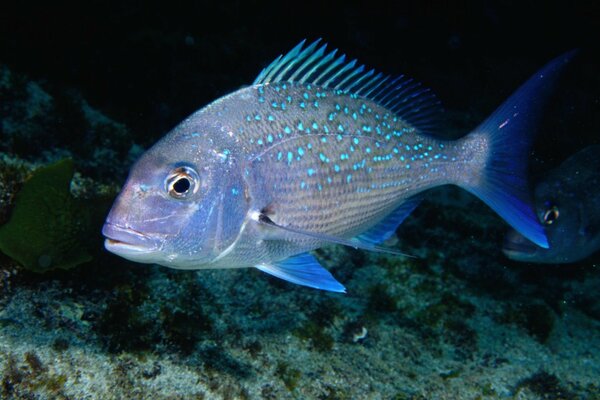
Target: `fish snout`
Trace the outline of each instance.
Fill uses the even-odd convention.
[[[107,221],[102,228],[102,233],[105,238],[105,248],[109,251],[124,257],[129,258],[139,255],[156,252],[160,247],[160,243],[156,238],[125,226],[117,225]]]
[[[503,252],[509,259],[525,261],[530,258],[533,258],[540,248],[515,230],[510,230],[505,237],[503,245]]]

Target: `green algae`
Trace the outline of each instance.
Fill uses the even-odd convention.
[[[0,250],[29,270],[43,272],[54,269],[68,269],[91,260],[92,256],[87,248],[86,241],[92,236],[90,232],[93,218],[91,207],[86,207],[70,194],[70,184],[74,174],[73,160],[65,159],[53,164],[37,169],[25,183],[15,197],[13,210],[8,222],[0,227]]]

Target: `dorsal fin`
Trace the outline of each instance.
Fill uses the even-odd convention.
[[[403,75],[394,78],[377,72],[373,69],[368,70],[356,60],[347,62],[344,54],[336,56],[337,49],[326,52],[327,44],[319,45],[322,39],[319,39],[305,47],[306,39],[301,42],[285,55],[280,55],[258,75],[253,84],[265,84],[281,82],[293,82],[316,85],[352,94],[372,100],[391,111],[399,117],[422,131],[429,132],[436,126],[438,117],[442,110],[440,102],[430,90],[422,87],[421,84]]]

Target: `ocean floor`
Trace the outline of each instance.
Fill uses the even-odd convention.
[[[2,298],[0,304],[0,392],[3,398],[140,398],[200,398],[445,399],[507,398],[524,399],[600,399],[600,335],[599,266],[594,259],[576,266],[520,266],[500,258],[498,245],[503,226],[483,205],[467,209],[426,203],[405,223],[397,245],[420,259],[402,259],[337,248],[319,250],[318,257],[349,288],[346,295],[331,294],[280,282],[254,270],[182,272],[128,263],[110,256],[65,272],[38,275],[15,268],[4,268]]]
[[[347,294],[333,294],[288,284],[255,270],[179,271],[128,262],[103,251],[101,237],[90,237],[92,261],[70,269],[36,273],[0,254],[0,399],[519,399],[600,399],[600,255],[574,265],[526,265],[504,259],[500,249],[506,225],[483,204],[455,189],[433,191],[388,244],[418,258],[393,257],[338,247],[319,249],[315,256],[349,289]],[[16,193],[31,169],[66,156],[74,158],[77,173],[70,190],[84,206],[100,195],[115,195],[120,179],[141,149],[126,139],[126,127],[108,119],[81,100],[64,97],[68,109],[83,109],[78,124],[86,127],[87,139],[81,143],[52,143],[56,151],[18,156],[5,153],[0,158],[0,223],[6,222]],[[15,105],[36,101],[39,113],[12,120],[13,141],[24,128],[32,132],[29,140],[46,140],[33,128],[53,122],[54,102],[38,87],[21,79],[22,96],[15,96]],[[0,94],[17,91],[3,69]],[[87,154],[96,145],[95,155]]]

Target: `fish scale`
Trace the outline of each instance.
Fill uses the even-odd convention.
[[[346,289],[307,252],[332,242],[373,251],[401,254],[398,250],[380,247],[418,204],[422,193],[433,186],[456,184],[479,197],[523,235],[542,248],[549,244],[532,208],[526,170],[535,117],[558,74],[574,53],[557,58],[541,69],[474,131],[455,141],[441,140],[434,135],[440,102],[429,91],[405,76],[394,78],[367,69],[355,60],[350,61],[316,41],[306,46],[303,42],[268,65],[251,85],[219,99],[191,115],[144,154],[134,166],[103,227],[107,249],[128,259],[183,269],[253,267],[296,284],[338,292]]]
[[[248,186],[260,188],[259,203],[276,203],[277,222],[305,229],[348,237],[378,222],[373,216],[380,216],[403,200],[426,187],[447,183],[451,178],[443,167],[449,159],[457,160],[463,153],[450,157],[455,151],[453,142],[435,140],[419,133],[416,129],[373,102],[347,94],[309,85],[289,84],[264,85],[244,89],[231,100],[253,106],[244,113],[237,106],[232,116],[222,109],[222,114],[234,126],[241,123],[244,131],[233,139],[243,144],[254,175],[258,178]],[[469,168],[479,168],[468,159],[465,165]],[[317,226],[309,210],[319,216]],[[313,98],[319,98],[318,107],[310,103]],[[411,168],[420,172],[417,180]]]

